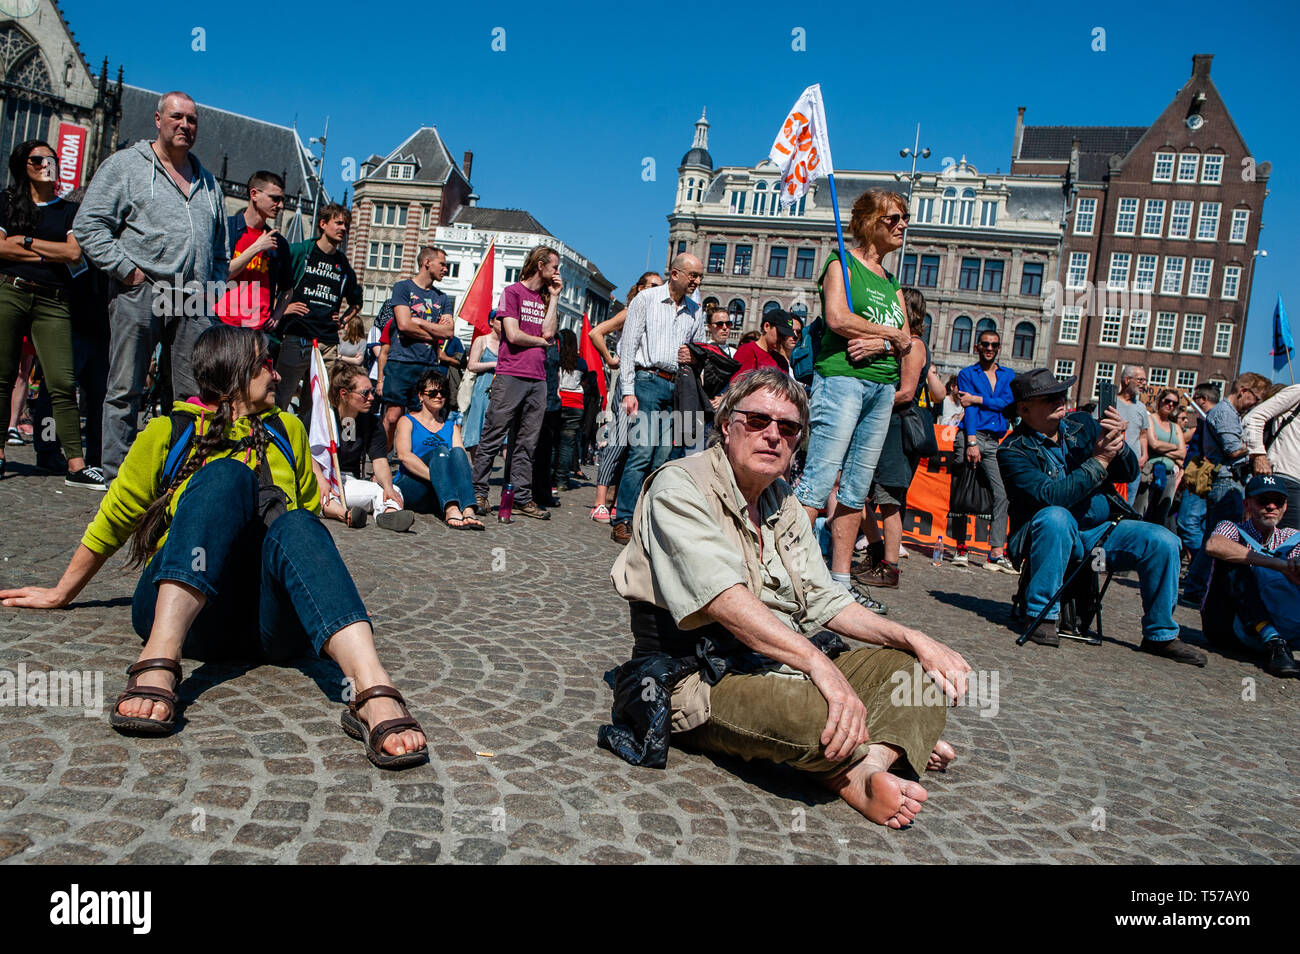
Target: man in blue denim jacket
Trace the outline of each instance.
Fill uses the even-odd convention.
[[[1085,413],[1066,414],[1066,395],[1075,378],[1058,381],[1048,369],[1037,369],[1018,375],[1011,384],[1013,402],[1003,411],[1009,419],[1019,415],[1020,422],[998,451],[998,463],[1010,503],[1010,551],[1020,559],[1028,559],[1031,575],[1026,588],[1027,611],[1036,616],[1060,587],[1070,558],[1082,559],[1106,530],[1110,506],[1103,491],[1108,485],[1131,482],[1138,474],[1137,458],[1124,442],[1125,423],[1112,407],[1100,422]],[[1110,535],[1105,545],[1107,563],[1118,569],[1137,568],[1143,606],[1141,649],[1186,664],[1205,666],[1205,654],[1178,639],[1179,627],[1171,618],[1176,599],[1180,551],[1178,538],[1162,526],[1124,519]],[[1029,638],[1040,645],[1059,646],[1057,627],[1060,606],[1053,606]]]

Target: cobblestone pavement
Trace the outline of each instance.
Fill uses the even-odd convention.
[[[917,553],[904,563],[901,589],[883,593],[892,616],[946,640],[997,685],[996,705],[951,709],[947,732],[960,757],[947,774],[925,778],[931,798],[910,831],[880,830],[794,773],[673,750],[667,771],[632,768],[594,744],[611,702],[601,674],[627,656],[626,611],[606,576],[618,547],[586,516],[594,495],[590,487],[570,492],[550,523],[523,520],[470,535],[421,516],[408,536],[330,525],[376,623],[381,656],[429,735],[433,761],[415,770],[381,774],[339,727],[342,674],[326,660],[285,667],[186,663],[184,727],[168,739],[130,739],[110,730],[106,713],[140,647],[130,628],[129,601],[135,580],[116,556],[68,612],[0,610],[0,670],[76,669],[103,672],[104,712],[89,718],[71,708],[13,708],[0,721],[0,855],[7,863],[228,862],[1210,862],[1300,862],[1300,747],[1295,723],[1300,681],[1276,681],[1250,661],[1212,653],[1205,670],[1165,663],[1135,651],[1140,610],[1135,581],[1118,579],[1107,598],[1105,646],[1015,647],[1006,612],[1016,579],[981,569],[936,568]],[[10,477],[0,484],[5,530],[0,546],[0,585],[54,584],[100,498],[29,473],[30,448],[11,449]],[[1195,612],[1176,611],[1191,641],[1200,639]]]

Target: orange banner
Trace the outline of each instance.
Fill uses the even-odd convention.
[[[986,554],[989,550],[990,520],[973,515],[949,515],[950,472],[955,459],[953,446],[960,429],[955,425],[943,426],[935,425],[934,429],[940,453],[932,459],[922,459],[908,491],[902,526],[903,541],[930,552],[941,535],[949,547],[953,545],[955,522],[965,520],[966,544],[969,550]]]

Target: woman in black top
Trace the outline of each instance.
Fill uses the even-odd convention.
[[[86,466],[82,446],[74,374],[71,316],[69,305],[73,263],[81,262],[81,251],[71,231],[78,206],[57,197],[58,163],[54,150],[42,140],[29,140],[16,147],[10,158],[11,185],[0,194],[0,420],[8,420],[13,385],[24,336],[30,336],[50,395],[56,431],[69,465],[65,485],[103,491],[107,488],[99,468]],[[4,448],[0,446],[0,478],[4,473]]]

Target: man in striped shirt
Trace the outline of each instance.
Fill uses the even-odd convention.
[[[1265,671],[1279,677],[1300,677],[1300,668],[1287,645],[1300,643],[1300,536],[1295,529],[1279,527],[1287,508],[1286,487],[1272,475],[1256,475],[1246,484],[1243,522],[1221,521],[1208,538],[1203,552],[1214,561],[1202,609],[1203,632],[1213,641],[1220,641],[1230,631],[1241,645],[1263,656]]]
[[[625,545],[631,538],[631,522],[642,483],[649,474],[667,461],[672,448],[671,417],[678,366],[693,363],[686,343],[705,340],[705,316],[691,296],[702,280],[703,264],[696,256],[685,253],[677,255],[671,263],[667,284],[646,288],[632,300],[618,349],[623,410],[628,422],[628,458],[618,490],[618,515],[611,523],[611,540]]]

